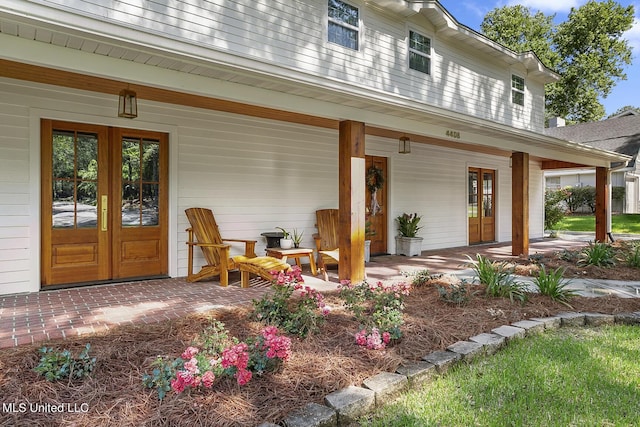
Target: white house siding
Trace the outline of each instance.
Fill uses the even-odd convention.
[[[16,100],[3,93],[0,97],[4,100],[0,105],[0,267],[0,294],[21,292],[29,287],[30,275],[30,268],[39,268],[31,264],[32,249],[29,244],[33,231],[31,227],[33,223],[31,219],[34,213],[30,210],[31,196],[29,192],[30,184],[29,169],[29,129],[28,108]]]
[[[411,154],[397,154],[397,142],[368,136],[366,140],[367,154],[389,157],[390,168],[389,199],[391,203],[388,217],[389,223],[389,251],[394,252],[397,225],[393,219],[403,213],[418,213],[422,218],[419,236],[424,238],[422,249],[427,250],[448,247],[464,246],[468,244],[467,209],[467,173],[469,167],[479,167],[496,170],[496,189],[497,205],[496,236],[499,241],[511,241],[511,171],[508,160],[504,158],[421,144],[412,143]],[[539,204],[542,191],[542,176],[539,164],[532,161],[530,168],[530,205]],[[542,220],[540,210],[533,207],[530,220],[530,237],[542,237]]]
[[[182,212],[189,207],[198,206],[212,208],[223,236],[258,240],[256,252],[263,255],[266,243],[260,234],[264,232],[277,232],[276,226],[291,231],[295,228],[304,232],[302,246],[313,247],[312,235],[317,231],[315,227],[315,211],[319,208],[338,208],[338,135],[336,131],[215,112],[199,111],[195,119],[181,119],[178,176],[178,191],[179,233],[189,226]],[[186,255],[185,234],[181,233],[178,243],[179,276],[186,275]]]
[[[572,187],[595,186],[595,169],[583,170],[580,172],[573,172],[569,171],[563,172],[547,172],[546,177],[560,177],[560,188]],[[610,186],[615,187],[625,187],[625,172],[612,172],[610,175]]]
[[[512,67],[496,58],[465,47],[459,40],[446,38],[436,32],[430,22],[422,15],[411,16],[408,20],[368,7],[365,2],[351,2],[360,8],[361,28],[360,51],[355,51],[327,42],[327,0],[259,0],[254,2],[223,0],[203,2],[192,0],[177,1],[161,0],[154,2],[131,1],[127,4],[114,0],[49,0],[37,2],[57,9],[124,27],[119,29],[90,21],[74,19],[75,25],[120,35],[123,39],[172,49],[215,61],[232,62],[244,59],[254,61],[250,66],[258,68],[275,64],[280,67],[278,73],[300,72],[309,78],[328,77],[337,82],[347,82],[356,90],[366,88],[520,128],[541,132],[544,124],[544,85],[529,76],[523,66]],[[432,38],[432,75],[427,75],[408,69],[407,37],[410,28]],[[525,107],[511,105],[511,72],[526,78]],[[68,22],[73,16],[48,12],[46,18]],[[15,7],[25,7],[23,2]]]

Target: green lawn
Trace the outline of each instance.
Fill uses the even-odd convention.
[[[640,234],[640,214],[620,214],[618,215],[612,215],[612,234],[623,233]],[[591,215],[592,216],[567,216],[555,226],[558,231],[595,231],[595,217]]]
[[[483,358],[469,364],[459,364],[442,377],[436,379],[419,390],[406,393],[399,400],[378,410],[375,414],[360,420],[362,426],[536,426],[640,426],[640,335],[640,328],[636,326],[611,326],[596,328],[565,328],[509,343],[507,347],[495,355]]]

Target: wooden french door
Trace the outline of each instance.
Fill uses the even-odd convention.
[[[133,278],[166,276],[168,272],[167,242],[168,232],[168,137],[162,133],[47,120],[42,120],[41,125],[41,281],[43,286],[85,283],[89,284]]]
[[[365,158],[365,168],[367,175],[367,181],[377,176],[382,176],[381,188],[376,190],[374,197],[367,184],[366,195],[366,216],[371,234],[365,238],[371,241],[370,251],[371,255],[382,254],[387,253],[387,157],[367,156]]]
[[[467,209],[469,225],[469,244],[473,244],[485,242],[491,242],[495,240],[495,170],[476,168],[469,168],[468,173],[468,204]]]

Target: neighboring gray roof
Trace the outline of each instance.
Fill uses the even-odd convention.
[[[550,128],[545,129],[545,134],[554,137],[574,142],[586,144],[593,147],[628,155],[634,157],[629,163],[629,167],[634,167],[640,150],[640,115],[632,114],[630,115],[623,115],[596,122],[584,123],[570,126]]]

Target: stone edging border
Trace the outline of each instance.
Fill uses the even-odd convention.
[[[633,325],[640,325],[640,312],[624,313],[613,315],[594,313],[564,312],[551,317],[524,320],[492,329],[490,333],[484,333],[453,344],[445,350],[436,351],[425,356],[420,361],[399,367],[395,373],[383,372],[363,381],[362,387],[352,386],[330,393],[324,399],[325,405],[310,403],[297,410],[292,411],[283,421],[285,427],[336,427],[347,426],[357,421],[358,418],[372,411],[410,388],[416,388],[431,380],[434,375],[444,375],[451,366],[461,361],[468,362],[478,357],[494,354],[511,340],[566,326],[597,326],[618,324]],[[262,423],[257,427],[281,427],[272,423]]]

